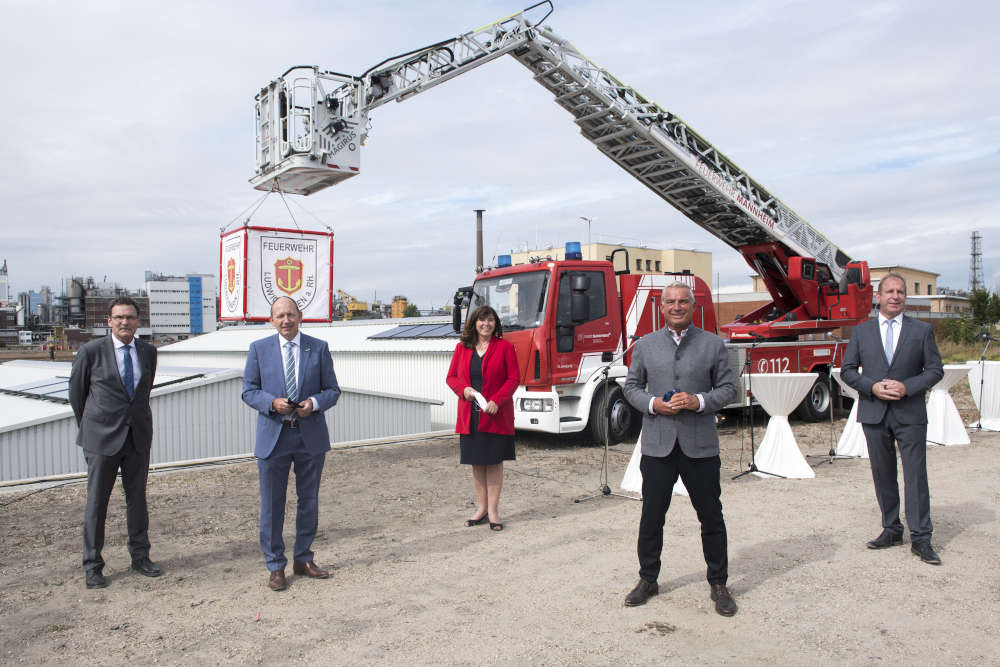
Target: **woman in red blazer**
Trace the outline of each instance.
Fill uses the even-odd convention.
[[[475,515],[464,523],[468,528],[489,521],[492,531],[504,530],[497,511],[502,482],[504,460],[515,460],[513,394],[519,384],[519,371],[513,346],[502,338],[502,329],[496,312],[490,306],[482,306],[470,314],[453,355],[446,380],[448,385],[459,397],[456,430],[460,435],[460,463],[472,465],[477,507]],[[480,407],[480,398],[485,405]]]

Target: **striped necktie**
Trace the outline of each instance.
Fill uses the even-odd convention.
[[[286,349],[285,360],[285,379],[287,398],[290,402],[297,403],[297,392],[296,377],[293,351],[294,343],[290,341],[285,344]]]

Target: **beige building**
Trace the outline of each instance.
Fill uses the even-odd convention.
[[[672,273],[679,273],[687,270],[703,280],[712,290],[712,257],[710,252],[693,250],[673,249],[662,249],[601,243],[581,243],[581,251],[583,260],[608,260],[615,249],[623,248],[628,251],[629,269],[631,273],[655,274]],[[554,260],[562,260],[565,256],[565,247],[549,247],[551,248],[530,249],[525,252],[510,251],[511,260],[514,265],[527,263],[531,258],[550,258]],[[624,262],[624,254],[619,253],[615,260],[615,268],[622,271]]]
[[[937,295],[937,280],[940,274],[902,266],[886,266],[876,267],[872,266],[870,270],[871,281],[876,291],[882,277],[891,272],[898,274],[905,279],[907,296],[928,295]]]

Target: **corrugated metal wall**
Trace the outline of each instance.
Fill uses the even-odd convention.
[[[242,380],[238,371],[225,374],[154,390],[150,400],[154,422],[154,438],[151,463],[170,463],[252,453],[257,413],[241,401]],[[36,420],[30,425],[11,427],[0,433],[0,481],[11,481],[85,472],[86,467],[82,451],[75,443],[77,429],[74,417],[67,407],[67,413],[47,420]],[[425,433],[432,430],[430,409],[437,406],[422,400],[344,388],[337,406],[326,414],[332,443]]]
[[[431,407],[431,420],[435,429],[454,429],[457,407],[457,397],[444,382],[451,359],[450,351],[333,351],[335,371],[340,384],[363,389],[431,399],[442,401],[443,405]],[[246,352],[219,351],[191,352],[171,352],[166,348],[159,352],[159,364],[165,366],[219,367],[244,369]]]

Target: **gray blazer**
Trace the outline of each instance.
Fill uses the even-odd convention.
[[[692,458],[703,458],[719,455],[719,444],[715,421],[715,413],[736,398],[737,391],[725,344],[718,336],[691,325],[678,347],[666,328],[651,333],[641,338],[634,349],[624,389],[627,400],[643,414],[642,455],[666,457],[678,441],[684,454]],[[705,406],[703,412],[683,411],[674,416],[648,413],[652,396],[662,396],[671,389],[704,396]]]
[[[78,426],[77,444],[87,452],[108,456],[116,454],[122,447],[131,427],[135,448],[140,452],[149,450],[151,446],[153,426],[149,397],[155,375],[157,360],[156,348],[135,338],[136,353],[141,369],[141,375],[133,397],[129,399],[117,365],[112,337],[109,335],[81,346],[74,359],[69,384],[69,398]]]
[[[930,325],[904,315],[891,365],[886,360],[877,316],[854,328],[842,361],[842,380],[859,392],[858,422],[868,424],[881,424],[890,405],[896,419],[902,424],[927,424],[925,393],[943,377],[942,361]],[[872,385],[883,379],[892,379],[902,382],[906,388],[907,396],[900,400],[887,402],[873,396]]]

